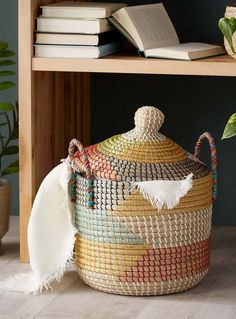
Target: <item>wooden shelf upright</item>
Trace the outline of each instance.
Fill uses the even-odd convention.
[[[236,61],[227,56],[223,56],[193,61],[179,61],[159,59],[147,59],[136,56],[124,55],[115,55],[100,59],[59,59],[37,58],[33,57],[33,44],[35,24],[35,18],[39,13],[39,6],[53,1],[51,0],[19,0],[19,95],[20,117],[20,256],[22,262],[28,262],[27,233],[27,227],[33,200],[41,181],[52,168],[59,163],[60,159],[66,156],[66,152],[70,138],[77,137],[86,145],[90,143],[90,72],[156,74],[212,76],[236,76]]]
[[[27,231],[27,227],[33,200],[37,190],[42,180],[45,176],[53,167],[59,163],[60,159],[66,156],[69,140],[76,136],[85,144],[89,144],[90,138],[90,86],[89,73],[65,72],[50,72],[42,70],[39,72],[34,71],[32,67],[33,43],[35,24],[35,18],[39,13],[39,6],[45,4],[52,2],[51,0],[19,0],[19,99],[20,121],[20,136],[19,140],[20,148],[20,258],[22,262],[28,262]]]

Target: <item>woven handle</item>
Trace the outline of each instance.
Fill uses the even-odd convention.
[[[215,200],[217,196],[217,159],[216,148],[214,139],[210,133],[208,132],[204,132],[199,138],[196,144],[195,149],[194,156],[199,159],[199,156],[200,152],[204,139],[207,139],[209,143],[211,152],[211,157],[212,177],[212,198]]]
[[[93,200],[93,176],[91,170],[89,161],[84,147],[80,141],[76,139],[74,139],[70,142],[68,151],[69,153],[69,160],[70,158],[72,168],[76,168],[77,170],[81,172],[85,172],[86,176],[86,205],[88,208],[92,208],[94,203]]]

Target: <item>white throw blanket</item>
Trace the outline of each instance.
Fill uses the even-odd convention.
[[[50,283],[55,280],[60,280],[64,273],[68,262],[72,260],[76,229],[73,225],[71,203],[68,192],[68,184],[71,174],[71,170],[69,164],[65,161],[53,169],[46,177],[42,183],[36,196],[33,206],[28,228],[28,241],[30,264],[33,272],[16,274],[5,281],[0,283],[0,289],[6,289],[25,292],[39,292],[50,287]]]
[[[36,196],[33,206],[28,228],[28,241],[30,261],[32,272],[17,274],[0,283],[0,289],[5,289],[30,293],[41,292],[44,288],[48,290],[52,281],[61,279],[68,263],[73,260],[73,253],[76,231],[73,221],[73,213],[72,206],[68,191],[68,184],[71,174],[71,169],[68,162],[66,161],[53,169],[46,177],[42,183]],[[182,197],[192,188],[192,173],[185,180],[179,181],[154,181],[134,183],[134,187],[139,189],[146,198],[150,199],[153,205],[159,209],[164,205],[171,209],[178,204],[181,197]]]

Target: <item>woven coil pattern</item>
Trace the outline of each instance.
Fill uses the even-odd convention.
[[[79,171],[85,172],[86,176],[86,189],[85,187],[86,193],[86,206],[88,207],[92,207],[93,205],[93,175],[92,175],[88,157],[87,156],[86,152],[83,146],[78,140],[74,139],[70,142],[68,153],[69,151],[69,157],[71,164],[72,168],[76,168]]]
[[[171,140],[160,134],[159,130],[164,120],[164,115],[157,109],[153,107],[142,107],[135,113],[135,128],[127,133],[115,136],[101,143],[84,148],[76,139],[71,142],[69,150],[69,155],[74,173],[70,181],[75,208],[75,224],[78,231],[75,248],[77,269],[80,276],[87,284],[96,289],[106,292],[127,295],[156,295],[167,294],[185,290],[194,286],[205,276],[209,268],[210,260],[210,240],[212,209],[212,175],[216,177],[214,171],[210,172],[205,165],[198,160],[201,142],[198,143],[196,157],[192,156]],[[131,187],[133,181],[172,180],[183,180],[189,173],[193,173],[193,185],[191,190],[182,198],[177,206],[170,210],[164,207],[159,211],[152,206],[150,202],[137,192],[133,191]]]

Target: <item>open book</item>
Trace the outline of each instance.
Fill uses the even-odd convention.
[[[141,52],[142,52],[145,57],[152,57],[176,59],[186,60],[190,60],[222,54],[226,51],[222,48],[224,47],[202,43],[188,43],[180,44],[176,31],[162,3],[153,4],[125,7],[113,13],[111,18],[108,18],[114,26]]]

